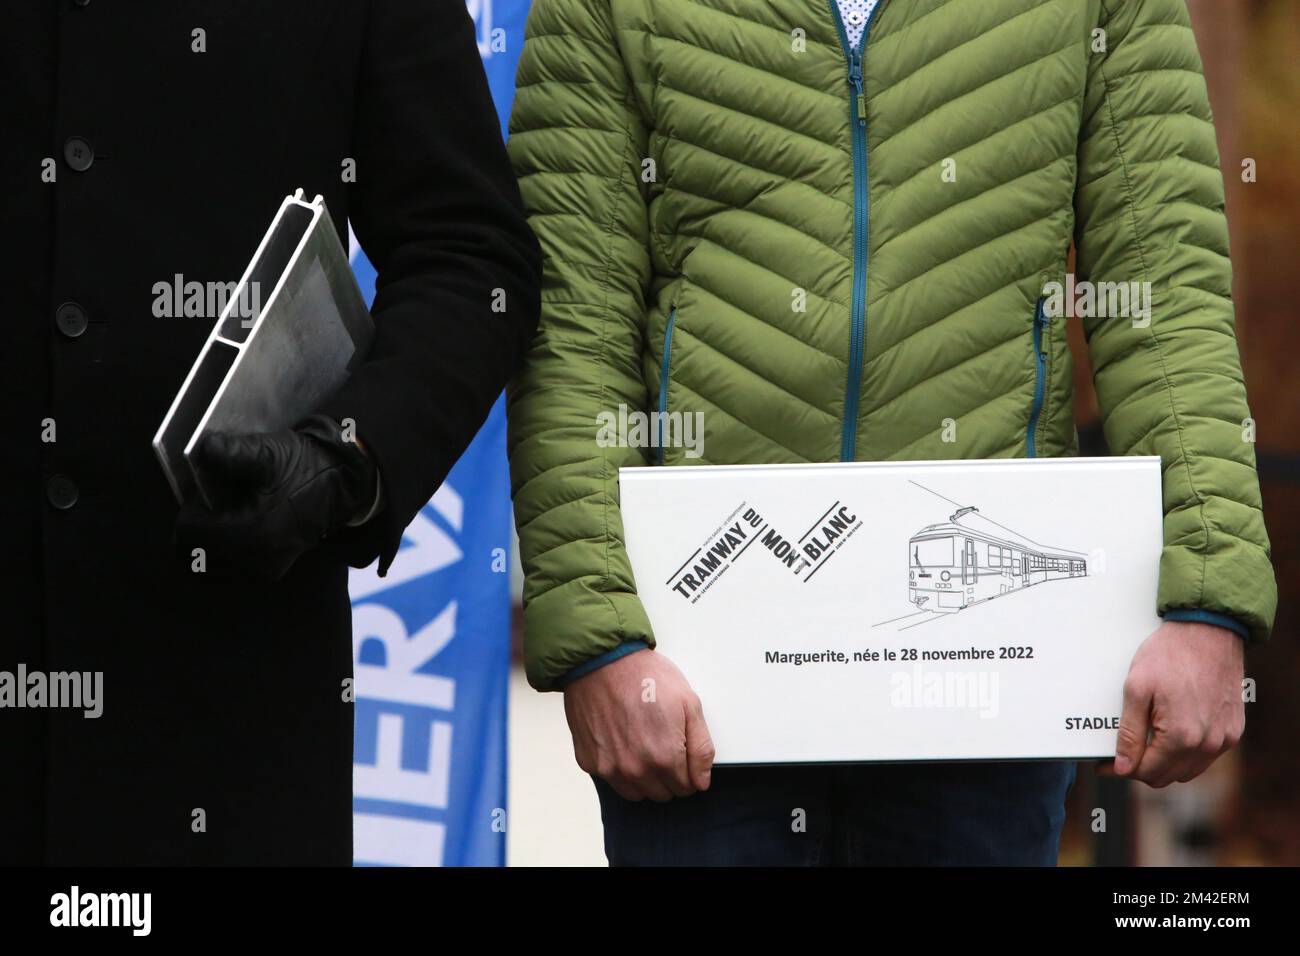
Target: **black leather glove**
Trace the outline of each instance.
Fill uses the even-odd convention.
[[[259,580],[278,581],[301,555],[370,509],[378,491],[378,471],[369,457],[353,442],[344,439],[341,425],[324,415],[313,415],[292,429],[256,434],[210,433],[196,450],[196,462],[214,504],[210,511],[200,501],[183,506],[177,520],[177,543],[187,557],[194,548],[203,548],[210,563],[229,565]]]

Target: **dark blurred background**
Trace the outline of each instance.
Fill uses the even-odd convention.
[[[1202,55],[1217,127],[1230,227],[1238,335],[1251,409],[1257,424],[1256,451],[1280,600],[1275,632],[1270,642],[1247,653],[1247,675],[1256,679],[1257,701],[1247,705],[1247,730],[1242,744],[1198,780],[1158,791],[1113,780],[1099,780],[1088,765],[1081,765],[1061,854],[1062,864],[1171,865],[1300,865],[1300,695],[1300,660],[1295,599],[1300,589],[1300,382],[1295,363],[1300,347],[1297,307],[1300,297],[1300,73],[1300,0],[1188,0]],[[1077,323],[1071,324],[1076,363],[1077,417],[1084,454],[1105,454],[1090,371]],[[1243,182],[1243,162],[1255,160],[1256,182]],[[1094,832],[1095,809],[1105,809],[1106,832]]]

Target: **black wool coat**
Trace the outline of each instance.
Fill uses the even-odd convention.
[[[76,710],[0,708],[0,863],[99,864],[348,864],[351,859],[352,706],[343,699],[353,660],[345,565],[392,558],[408,522],[430,497],[485,417],[536,327],[540,254],[525,222],[463,0],[136,0],[6,3],[0,14],[0,187],[7,247],[0,261],[5,333],[0,348],[0,609],[0,670],[103,672],[103,715],[89,720]],[[341,233],[349,221],[378,271],[375,344],[367,361],[324,411],[351,419],[382,474],[386,507],[374,521],[315,548],[277,585],[256,584],[212,570],[197,574],[171,544],[176,505],[151,449],[151,439],[215,318],[156,317],[156,282],[237,280],[283,198],[297,188],[323,196]]]

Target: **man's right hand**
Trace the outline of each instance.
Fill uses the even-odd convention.
[[[699,700],[675,665],[663,655],[649,649],[633,652],[573,681],[564,691],[566,714],[574,742],[575,753],[580,769],[605,779],[624,799],[665,801],[709,788],[714,749]]]

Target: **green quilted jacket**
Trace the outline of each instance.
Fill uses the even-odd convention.
[[[1206,88],[1184,0],[882,0],[858,48],[851,50],[834,0],[533,0],[508,146],[546,260],[541,328],[509,399],[512,480],[525,580],[525,656],[532,685],[547,690],[654,639],[624,549],[617,476],[620,466],[1059,456],[1076,453],[1070,355],[1061,311],[1044,302],[1052,283],[1064,284],[1072,239],[1079,282],[1150,283],[1151,319],[1082,317],[1108,443],[1113,453],[1162,457],[1165,532],[1157,610],[1168,618],[1215,621],[1258,641],[1269,634],[1276,600],[1233,320],[1223,186]],[[682,447],[624,447],[597,439],[603,415],[618,415],[623,411],[704,412],[703,455]]]

